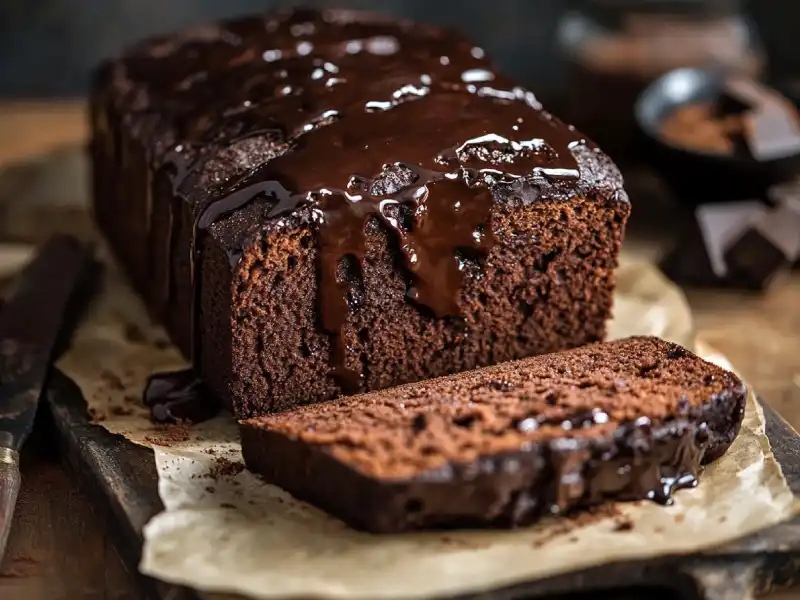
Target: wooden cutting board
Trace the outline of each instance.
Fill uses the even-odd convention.
[[[746,598],[800,582],[800,515],[793,520],[703,554],[618,563],[494,591],[479,596],[488,600],[531,598],[557,594],[601,590],[625,586],[663,586],[675,590],[688,597],[734,600]],[[136,573],[143,542],[142,529],[151,517],[164,509],[157,492],[158,477],[152,451],[132,443],[90,422],[80,390],[66,377],[56,372],[44,406],[50,411],[65,459],[98,506],[107,514],[119,553],[127,563],[132,573]],[[800,436],[775,412],[764,405],[768,435],[775,454],[794,493],[800,495]],[[223,596],[198,592],[170,585],[139,575],[140,582],[146,594],[156,600],[220,600]],[[635,595],[652,598],[654,593],[646,591]]]

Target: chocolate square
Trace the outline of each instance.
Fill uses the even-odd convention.
[[[659,266],[666,276],[678,283],[702,286],[720,285],[722,279],[715,273],[704,245],[703,237],[700,231],[698,223],[695,219],[684,233],[675,247],[661,259]]]
[[[762,217],[767,209],[760,201],[753,200],[748,201],[702,205],[695,210],[695,218],[698,224],[703,240],[705,252],[717,277],[722,278],[728,277],[729,273],[725,258],[726,249],[746,232],[756,221]]]
[[[720,105],[729,107],[733,113],[741,115],[746,143],[750,153],[757,161],[768,161],[783,158],[800,153],[800,118],[794,104],[779,93],[753,80],[741,77],[732,77],[727,80]],[[741,112],[742,105],[749,106],[750,111]]]
[[[764,290],[778,273],[789,264],[786,255],[774,245],[760,232],[755,229],[750,229],[729,248],[724,257],[729,267],[730,276],[737,286],[755,290]]]
[[[791,181],[773,186],[769,191],[769,199],[776,204],[782,204],[795,213],[800,215],[800,178]],[[800,268],[800,256],[794,259],[794,268]]]
[[[777,273],[800,258],[800,212],[796,212],[789,203],[784,202],[767,212],[726,250],[724,258],[733,279],[755,289],[764,289]]]
[[[679,283],[703,286],[727,286],[736,284],[731,279],[728,267],[725,261],[725,254],[729,246],[742,236],[764,213],[767,209],[763,203],[754,200],[749,201],[702,205],[695,210],[693,221],[674,249],[665,256],[660,264],[662,271],[673,280]]]
[[[793,107],[789,109],[776,101],[760,108],[743,116],[745,139],[749,150],[755,160],[766,161],[787,157],[800,153],[800,122]]]

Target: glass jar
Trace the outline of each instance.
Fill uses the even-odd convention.
[[[734,70],[756,78],[761,74],[764,64],[763,54],[751,22],[742,14],[740,0],[582,0],[561,19],[558,34],[559,46],[566,64],[567,87],[562,110],[565,117],[593,139],[614,158],[623,163],[636,157],[636,132],[633,108],[639,93],[654,79],[675,68],[711,66]]]

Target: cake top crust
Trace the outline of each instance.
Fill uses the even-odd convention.
[[[273,179],[295,197],[294,209],[328,190],[347,191],[354,176],[373,181],[395,166],[432,167],[439,173],[457,173],[464,184],[506,188],[525,174],[530,189],[515,191],[531,201],[541,185],[572,194],[580,181],[589,178],[611,190],[622,188],[614,165],[598,156],[602,169],[580,168],[596,150],[584,136],[544,111],[533,93],[516,85],[494,68],[482,49],[460,35],[445,29],[369,13],[295,9],[203,26],[144,41],[98,70],[96,87],[107,87],[112,101],[136,135],[146,139],[152,165],[169,167],[175,187],[202,212],[210,197],[220,198]],[[371,187],[365,190],[371,196],[392,195],[391,187]],[[286,213],[290,206],[284,201],[277,213]],[[211,188],[210,193],[196,193],[197,187]],[[326,169],[297,167],[324,164]]]
[[[706,404],[742,397],[745,386],[734,374],[703,360],[681,346],[652,337],[594,344],[573,350],[516,361],[438,379],[304,407],[294,411],[247,420],[242,425],[269,430],[310,445],[319,446],[339,460],[368,475],[392,479],[410,478],[434,472],[453,464],[467,464],[485,456],[527,451],[535,444],[607,437],[624,426],[649,427],[698,415]]]

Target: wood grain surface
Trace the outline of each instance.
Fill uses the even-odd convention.
[[[51,426],[43,419],[23,452],[23,485],[7,554],[0,566],[0,598],[4,600],[113,599],[143,599],[132,574],[127,573],[108,537],[110,515],[91,504],[60,464],[54,446]],[[730,358],[767,402],[781,413],[796,429],[800,428],[800,272],[796,270],[762,296],[728,291],[689,291],[688,296],[694,312],[698,334]],[[84,105],[77,103],[19,103],[0,105],[0,169],[20,160],[52,151],[61,146],[85,143]],[[671,208],[637,204],[634,197],[634,219],[626,245],[646,256],[654,256],[669,240],[676,220]],[[800,600],[800,592],[785,592],[768,596],[776,600]]]

